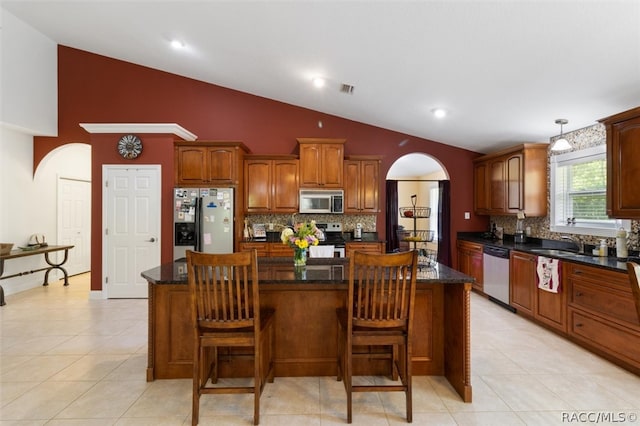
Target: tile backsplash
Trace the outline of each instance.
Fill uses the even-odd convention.
[[[361,223],[363,227],[363,232],[376,232],[376,215],[359,215],[321,214],[296,214],[259,214],[246,216],[250,225],[256,223],[265,224],[268,228],[268,224],[274,224],[274,230],[278,231],[293,222],[295,223],[314,220],[318,223],[322,223],[337,222],[342,223],[343,232],[353,232],[357,223]]]

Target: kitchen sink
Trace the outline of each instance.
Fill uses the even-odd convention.
[[[538,249],[530,249],[531,252],[544,256],[550,256],[567,257],[584,256],[572,251],[559,249],[540,248]]]

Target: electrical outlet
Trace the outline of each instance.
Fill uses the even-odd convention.
[[[268,229],[271,231],[275,230],[274,229],[274,225],[273,223],[269,223],[268,225]]]
[[[470,218],[470,212],[464,212],[464,219],[469,220]]]

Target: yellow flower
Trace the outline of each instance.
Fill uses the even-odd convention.
[[[309,245],[309,244],[306,239],[296,240],[296,244],[299,248],[304,249],[308,247]]]

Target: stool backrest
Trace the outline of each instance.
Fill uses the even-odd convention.
[[[215,254],[187,251],[188,282],[193,310],[193,323],[197,328],[212,329],[210,328],[224,329],[254,327],[259,330],[259,301],[257,265],[257,254],[255,250],[250,252],[243,252],[224,254]]]
[[[387,254],[366,253],[356,251],[350,260],[349,279],[348,319],[355,326],[379,328],[408,327],[412,324],[416,286],[417,264],[417,252],[413,251]]]

